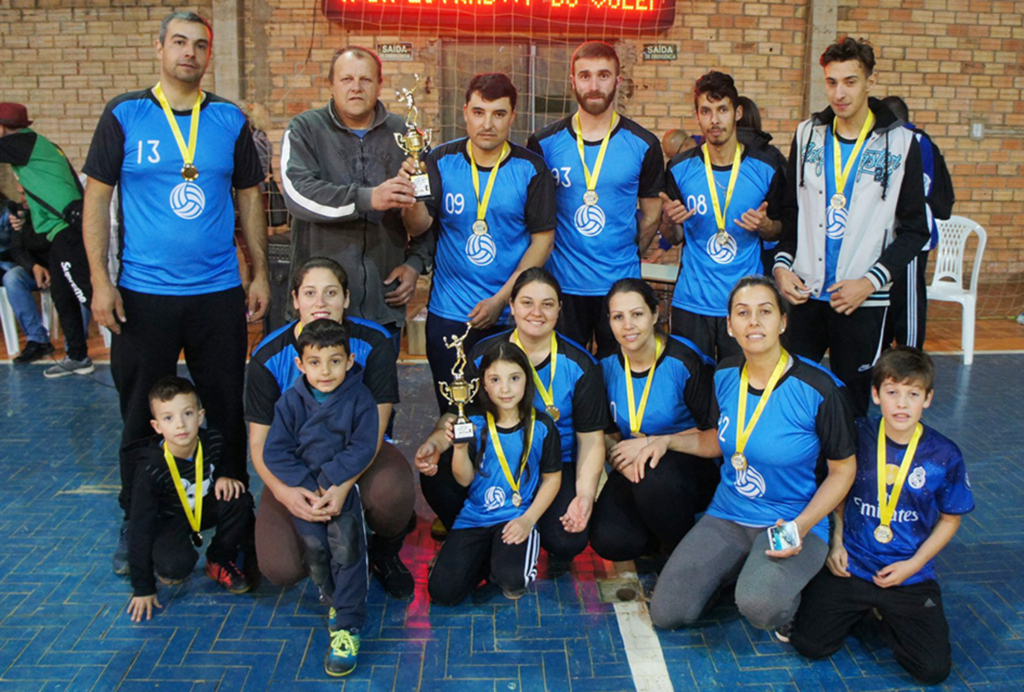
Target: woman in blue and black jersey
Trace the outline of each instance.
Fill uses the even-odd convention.
[[[470,416],[474,429],[471,443],[453,444],[453,422],[449,419],[444,429],[436,429],[427,442],[440,452],[453,448],[452,468],[456,482],[469,489],[467,497],[429,574],[428,589],[432,601],[442,605],[455,605],[462,601],[482,578],[489,578],[512,600],[520,598],[535,577],[540,541],[536,525],[558,492],[562,467],[559,434],[549,415],[533,407],[534,383],[528,372],[531,366],[522,350],[506,340],[494,341],[483,355],[480,365],[482,383],[479,398],[483,414]]]
[[[254,467],[266,486],[257,510],[256,547],[261,571],[274,585],[285,586],[297,583],[306,573],[291,516],[308,521],[327,521],[311,508],[318,499],[310,492],[283,484],[263,464],[263,448],[273,419],[275,403],[301,374],[296,365],[296,341],[304,325],[318,319],[332,319],[345,325],[357,371],[376,401],[380,422],[377,457],[358,480],[367,523],[374,533],[369,546],[370,566],[390,596],[403,599],[412,595],[413,580],[398,555],[413,514],[415,491],[410,467],[400,452],[383,435],[394,405],[399,401],[396,356],[390,334],[383,327],[369,320],[345,316],[350,297],[347,274],[336,261],[323,257],[306,260],[295,272],[292,289],[293,306],[299,317],[266,337],[253,354],[248,367],[246,382],[246,417],[249,427],[249,446]]]
[[[548,271],[542,268],[530,268],[520,274],[512,287],[510,307],[516,327],[478,342],[469,352],[466,376],[470,380],[477,376],[484,352],[496,341],[513,342],[524,350],[532,366],[530,374],[535,390],[533,405],[551,416],[560,434],[563,468],[561,487],[551,506],[538,523],[543,548],[559,558],[570,559],[582,552],[588,544],[588,526],[605,455],[604,431],[609,422],[606,394],[600,368],[593,356],[579,345],[554,330],[561,311],[562,295],[560,285]],[[465,499],[465,489],[456,483],[451,473],[450,458],[443,457],[437,474],[421,476],[421,487],[425,497],[446,527],[450,528]]]
[[[704,510],[713,495],[718,473],[715,461],[674,453],[671,459],[641,480],[635,472],[635,465],[648,436],[692,432],[713,427],[715,419],[711,411],[713,362],[691,342],[681,337],[661,335],[657,329],[658,302],[650,286],[639,279],[623,279],[614,283],[606,298],[607,313],[620,351],[600,360],[614,424],[607,437],[608,457],[612,470],[596,504],[591,525],[591,544],[598,554],[609,560],[629,560],[655,551],[671,552],[694,524],[696,514]]]
[[[667,449],[708,458],[724,456],[720,482],[706,514],[678,545],[660,575],[651,605],[652,620],[660,627],[673,628],[694,623],[726,585],[735,582],[736,602],[740,612],[757,628],[785,631],[796,613],[802,589],[823,565],[828,554],[827,516],[847,494],[855,475],[856,436],[852,409],[840,382],[817,364],[785,352],[779,338],[786,328],[787,304],[773,281],[761,275],[742,278],[729,295],[728,330],[743,350],[743,355],[723,360],[715,373],[714,404],[718,428],[691,435],[670,435],[650,439],[635,467],[641,477],[662,466]],[[792,531],[792,542],[784,549],[771,549],[767,530],[770,526]]]

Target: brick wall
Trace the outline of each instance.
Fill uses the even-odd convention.
[[[879,57],[876,95],[899,94],[906,99],[916,122],[934,137],[950,164],[959,200],[954,212],[978,220],[990,233],[984,275],[997,281],[1024,273],[1024,178],[1022,146],[1024,135],[1024,5],[1010,0],[868,0],[845,4],[839,1],[837,31],[871,39]],[[809,81],[822,79],[807,51],[811,5],[786,0],[697,2],[678,0],[676,25],[658,37],[591,36],[618,41],[628,80],[619,101],[622,111],[659,134],[673,127],[695,130],[689,91],[695,79],[708,69],[717,68],[733,73],[741,92],[759,103],[766,129],[786,153],[796,123],[805,117]],[[26,102],[39,130],[61,144],[78,167],[83,162],[91,133],[106,101],[119,93],[153,83],[157,77],[153,45],[159,21],[173,7],[148,0],[6,0],[0,7],[0,92],[2,99]],[[419,100],[428,124],[437,125],[440,41],[433,35],[367,33],[327,22],[313,0],[239,0],[244,38],[243,98],[266,104],[274,121],[270,136],[278,142],[289,119],[301,111],[324,104],[329,96],[324,77],[329,56],[341,45],[412,41],[415,61],[385,63],[385,102],[394,104],[394,88],[411,85],[413,72],[430,79],[430,91]],[[677,43],[680,58],[674,62],[644,62],[640,55],[643,41]],[[983,120],[989,133],[979,143],[968,138],[970,120]],[[188,6],[210,16],[213,0],[203,0]],[[211,69],[204,86],[216,90]]]

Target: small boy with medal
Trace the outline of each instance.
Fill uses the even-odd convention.
[[[938,684],[947,678],[951,665],[949,630],[933,565],[934,557],[953,539],[963,515],[973,510],[974,502],[963,458],[956,444],[919,420],[933,398],[934,364],[929,356],[916,348],[900,347],[884,352],[873,369],[872,399],[881,407],[882,417],[858,419],[858,474],[845,503],[835,510],[830,553],[825,567],[807,587],[789,640],[800,653],[811,658],[827,657],[842,647],[847,635],[864,616],[874,611],[883,641],[893,650],[896,659],[914,678],[926,684]]]
[[[226,475],[220,462],[224,439],[214,428],[201,429],[205,414],[194,386],[189,380],[174,375],[159,379],[149,393],[152,424],[158,435],[132,443],[124,451],[134,466],[129,539],[129,565],[133,596],[127,610],[133,622],[151,618],[154,609],[162,607],[157,597],[157,580],[166,585],[180,584],[194,568],[203,539],[201,532],[216,528],[216,532],[207,550],[206,574],[234,595],[249,591],[251,582],[235,563],[243,542],[252,537],[254,500],[242,482]]]
[[[327,674],[338,678],[355,670],[360,643],[360,631],[365,622],[368,581],[366,540],[360,492],[356,482],[376,456],[379,426],[376,401],[362,381],[362,369],[356,365],[345,326],[326,317],[307,324],[298,336],[296,365],[303,375],[279,398],[263,452],[266,468],[287,486],[304,489],[311,521],[293,515],[293,523],[302,545],[303,561],[323,601],[330,604],[328,623],[330,642],[324,665]]]

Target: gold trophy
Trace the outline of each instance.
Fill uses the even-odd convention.
[[[420,79],[419,75],[415,75],[415,81],[412,89],[402,89],[396,92],[396,98],[405,102],[407,111],[406,116],[406,133],[393,133],[399,147],[416,161],[420,172],[411,176],[411,181],[414,185],[416,199],[421,201],[431,198],[430,183],[425,164],[420,158],[421,153],[430,147],[433,131],[421,129],[418,124],[419,110],[415,103],[415,92],[418,88]]]
[[[465,414],[464,407],[473,400],[479,388],[479,377],[467,382],[464,377],[464,371],[467,361],[463,345],[472,327],[467,322],[467,330],[462,336],[452,335],[450,343],[448,338],[442,338],[447,349],[456,349],[456,359],[451,371],[453,379],[451,384],[443,381],[438,383],[441,394],[448,402],[457,406],[458,413],[453,428],[453,444],[459,444],[471,442],[474,438],[474,425]]]

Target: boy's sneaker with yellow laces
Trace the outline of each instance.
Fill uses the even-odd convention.
[[[245,576],[237,567],[233,561],[228,562],[223,564],[214,562],[208,560],[206,565],[205,572],[208,577],[217,582],[226,589],[229,593],[236,594],[246,593],[250,589],[250,585]]]
[[[329,649],[325,659],[325,670],[329,676],[340,677],[349,674],[356,668],[358,651],[360,646],[360,636],[358,631],[349,629],[338,629],[332,631]]]

